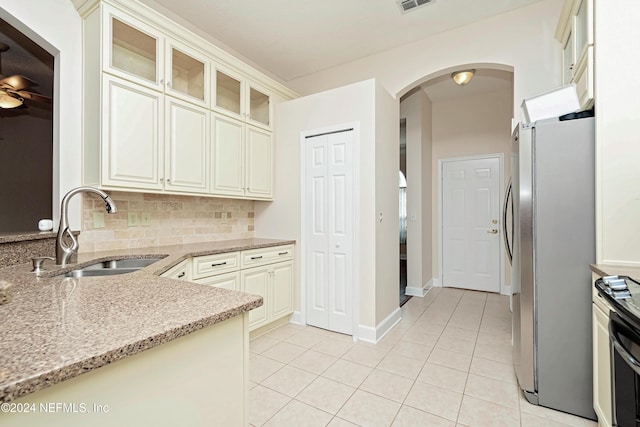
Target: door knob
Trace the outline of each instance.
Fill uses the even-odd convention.
[[[496,229],[490,229],[492,230],[487,230],[487,233],[492,234],[497,234],[498,232],[498,230]]]
[[[336,243],[335,246],[336,248],[340,248],[341,246],[341,244],[340,243]]]

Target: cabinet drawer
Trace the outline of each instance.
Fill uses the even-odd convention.
[[[283,246],[279,246],[256,249],[244,251],[241,252],[241,264],[242,268],[245,268],[263,265],[293,259],[293,245],[285,245]]]
[[[235,271],[239,269],[239,252],[229,252],[231,253],[226,253],[197,257],[193,259],[193,271],[192,275],[193,279],[197,279],[218,274]]]
[[[165,272],[160,276],[174,279],[187,280],[191,280],[189,266],[190,268],[189,260],[184,260]]]

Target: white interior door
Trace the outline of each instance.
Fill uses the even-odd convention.
[[[442,285],[446,286],[493,292],[500,292],[500,268],[501,262],[500,253],[500,188],[501,164],[499,156],[465,160],[444,161],[442,167]]]
[[[306,239],[305,268],[306,303],[306,318],[307,324],[347,334],[353,334],[353,211],[353,130],[308,137],[305,141],[305,214],[304,235]]]

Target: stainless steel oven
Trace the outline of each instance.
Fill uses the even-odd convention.
[[[612,403],[613,426],[621,427],[640,427],[640,326],[637,319],[622,312],[611,312],[609,326],[611,345]]]

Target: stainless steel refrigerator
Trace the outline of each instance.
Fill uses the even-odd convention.
[[[513,359],[519,385],[529,402],[595,420],[592,402],[591,276],[588,264],[595,262],[595,204],[594,200],[595,176],[594,117],[563,121],[552,119],[539,121],[527,126],[519,125],[512,135],[512,203],[505,203],[505,225],[508,221],[507,206],[512,213],[512,241],[506,245],[512,252]]]

